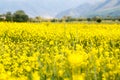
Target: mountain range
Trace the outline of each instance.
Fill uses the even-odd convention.
[[[79,17],[87,17],[100,16],[105,17],[109,16],[116,17],[120,16],[120,0],[105,0],[104,2],[100,3],[93,4],[87,3],[81,5],[75,8],[72,8],[64,11],[56,15],[56,18],[62,18],[64,16]]]

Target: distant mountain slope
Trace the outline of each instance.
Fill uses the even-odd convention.
[[[73,8],[62,12],[57,15],[56,17],[60,18],[64,16],[70,16],[74,17],[83,16],[87,15],[90,11],[93,11],[94,7],[93,9],[94,6],[88,3],[84,3],[86,4],[83,4],[77,7],[78,8]],[[88,10],[88,8],[89,8],[89,9]]]
[[[120,0],[106,0],[105,2],[93,5],[91,4],[85,4],[81,5],[76,8],[67,10],[60,13],[55,17],[60,18],[64,16],[78,17],[82,16],[83,17],[87,17],[100,16],[104,16],[102,17],[108,16],[112,16],[117,17],[115,16],[120,16]]]
[[[104,10],[113,8],[120,7],[120,0],[107,0],[103,3],[102,3],[96,7],[97,12],[98,10],[101,11],[99,10]]]

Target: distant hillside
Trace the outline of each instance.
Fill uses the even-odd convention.
[[[111,16],[115,17],[120,16],[120,0],[106,0],[105,2],[96,4],[94,5],[88,3],[86,4],[81,5],[76,8],[70,9],[62,12],[55,16],[58,18],[60,18],[64,16],[79,17],[86,17],[101,16],[106,17],[107,16]]]
[[[74,17],[85,16],[90,12],[93,11],[94,7],[93,9],[94,6],[88,3],[84,4],[83,4],[79,6],[76,8],[69,9],[60,13],[55,17],[60,18],[64,16],[70,16]],[[89,9],[88,10],[88,8],[89,8]]]

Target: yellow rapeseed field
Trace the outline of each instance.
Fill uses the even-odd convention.
[[[13,23],[1,22],[0,25],[0,80],[120,80],[120,24],[96,24],[90,23],[92,24],[76,23],[48,23],[50,22],[44,23]]]

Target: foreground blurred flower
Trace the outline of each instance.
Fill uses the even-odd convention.
[[[84,74],[79,75],[77,74],[78,75],[73,75],[73,80],[85,80],[85,78]]]
[[[81,52],[79,53],[74,53],[69,55],[68,58],[69,63],[74,66],[80,66],[87,58],[87,54],[83,52],[84,53]]]

